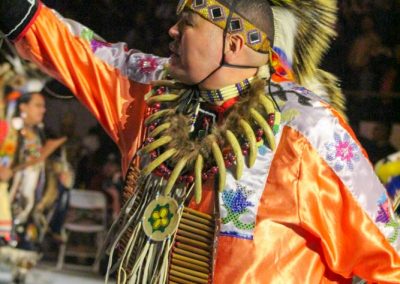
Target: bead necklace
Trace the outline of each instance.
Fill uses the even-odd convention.
[[[168,194],[173,188],[176,183],[190,184],[195,183],[195,200],[200,203],[202,182],[218,174],[219,191],[224,189],[227,169],[235,170],[235,178],[240,179],[246,159],[248,167],[252,167],[256,159],[258,143],[267,143],[271,149],[275,149],[275,141],[274,136],[278,129],[280,121],[280,114],[271,98],[265,94],[265,80],[257,78],[246,81],[253,84],[239,83],[240,86],[247,86],[241,90],[234,85],[232,86],[238,91],[236,95],[229,94],[228,99],[239,97],[236,103],[223,111],[223,120],[218,122],[214,107],[207,107],[207,103],[191,92],[177,88],[172,85],[168,88],[156,88],[147,99],[150,114],[145,121],[148,134],[140,154],[149,154],[150,162],[143,168],[141,173],[145,175],[153,173],[168,180],[164,193]],[[209,92],[223,94],[225,90]],[[222,96],[219,101],[223,102],[227,99]]]

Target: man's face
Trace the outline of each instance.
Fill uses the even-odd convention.
[[[172,77],[182,82],[190,85],[198,83],[206,77],[219,66],[222,55],[223,30],[203,18],[196,13],[184,10],[181,15],[180,18],[176,24],[169,29],[169,34],[174,40],[170,45],[170,49],[172,53],[170,64],[170,73]]]

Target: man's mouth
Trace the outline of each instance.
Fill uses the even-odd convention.
[[[172,56],[179,57],[178,48],[176,42],[172,42],[169,44],[169,48],[172,54]]]
[[[179,65],[180,61],[180,57],[178,49],[177,44],[176,42],[172,42],[169,44],[169,48],[171,53],[170,59],[172,60],[170,62],[172,66],[177,65]]]

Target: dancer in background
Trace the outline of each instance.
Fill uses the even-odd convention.
[[[5,115],[2,121],[5,131],[0,146],[0,175],[1,183],[7,192],[2,197],[2,202],[10,211],[9,219],[10,225],[8,233],[3,235],[6,247],[2,247],[1,258],[7,259],[14,267],[14,281],[23,281],[26,269],[31,268],[38,260],[42,236],[48,228],[48,223],[43,214],[51,207],[56,207],[55,200],[68,192],[59,192],[57,185],[53,185],[53,176],[57,175],[56,181],[62,176],[61,172],[51,171],[46,172],[45,161],[51,154],[65,142],[67,138],[45,140],[43,132],[43,119],[45,112],[45,101],[43,96],[40,92],[42,85],[40,81],[24,79],[26,83],[7,95]]]

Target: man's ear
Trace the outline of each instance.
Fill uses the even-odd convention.
[[[231,56],[236,57],[243,49],[245,45],[245,41],[242,35],[238,34],[229,34],[226,39],[225,53],[225,57],[227,58]]]

